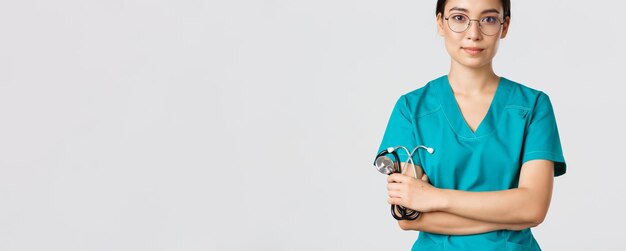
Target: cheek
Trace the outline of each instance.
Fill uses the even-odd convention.
[[[457,43],[452,42],[448,41],[446,41],[445,46],[447,51],[450,56],[455,57],[459,53]]]
[[[458,33],[455,33],[449,30],[445,32],[444,42],[446,48],[450,54],[457,53],[461,46],[461,42],[463,38],[463,36]]]
[[[496,54],[497,53],[499,44],[498,41],[494,41],[490,44],[489,49],[490,58],[493,58]]]

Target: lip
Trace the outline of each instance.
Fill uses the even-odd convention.
[[[462,47],[463,50],[467,53],[471,55],[475,55],[478,54],[484,50],[485,49],[482,49],[478,47]]]

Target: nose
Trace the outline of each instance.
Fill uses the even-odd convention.
[[[469,24],[468,31],[467,29],[466,35],[467,39],[473,40],[474,41],[481,40],[482,38],[482,33],[481,33],[478,20],[471,20]]]

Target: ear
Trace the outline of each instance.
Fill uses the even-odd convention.
[[[501,35],[501,37],[499,38],[503,39],[505,38],[508,32],[508,31],[510,24],[510,17],[507,17],[505,20],[504,24],[503,25],[503,29]]]
[[[445,34],[444,31],[443,22],[443,18],[442,13],[438,13],[436,17],[437,27],[438,33],[442,38]]]

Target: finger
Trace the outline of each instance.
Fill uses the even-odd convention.
[[[388,193],[388,197],[393,198],[401,198],[403,197],[401,193],[397,191],[389,191]]]
[[[397,182],[395,183],[400,183],[404,182],[405,178],[407,178],[408,177],[402,174],[396,173],[392,173],[394,174],[389,175],[387,179],[388,183]]]
[[[387,186],[387,190],[390,191],[397,191],[401,190],[402,186],[401,184],[397,183],[388,183]]]
[[[388,198],[388,202],[389,204],[402,205],[402,199],[400,198]]]

